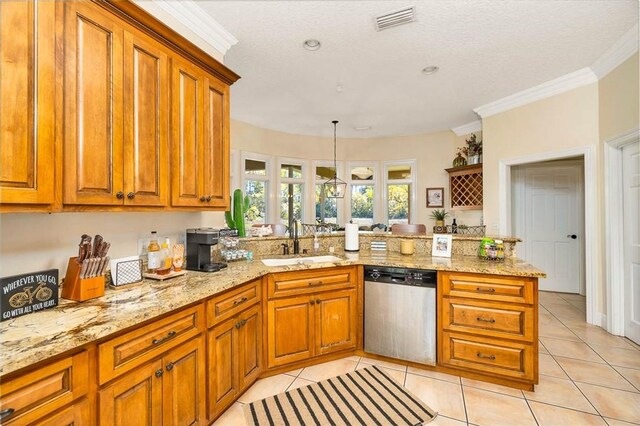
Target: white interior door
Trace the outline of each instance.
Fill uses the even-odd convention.
[[[539,286],[541,290],[571,293],[583,293],[583,270],[584,258],[582,245],[584,236],[583,167],[582,162],[571,161],[559,163],[545,163],[520,167],[517,174],[519,180],[516,184],[516,217],[514,221],[516,234],[524,239],[524,246],[521,255],[529,263],[541,269],[547,274],[547,279],[539,279]]]
[[[624,222],[624,253],[625,305],[625,335],[640,345],[640,219],[640,159],[639,146],[636,142],[625,146],[623,150],[623,188]]]

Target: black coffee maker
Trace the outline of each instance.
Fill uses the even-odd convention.
[[[221,234],[220,230],[212,228],[195,228],[186,230],[186,269],[189,270],[204,272],[215,272],[228,266],[224,263],[212,262],[212,250],[213,246],[217,245]]]

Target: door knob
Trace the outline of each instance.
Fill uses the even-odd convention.
[[[575,240],[576,238],[577,240],[577,235],[575,234],[570,234],[566,236],[568,237],[566,238],[570,238]]]

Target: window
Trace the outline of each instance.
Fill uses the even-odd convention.
[[[243,153],[242,166],[243,170],[244,192],[249,198],[249,207],[245,216],[248,225],[268,223],[269,205],[269,189],[271,161],[270,157],[264,156],[257,154]]]
[[[280,222],[290,227],[294,219],[302,221],[304,214],[304,188],[306,168],[305,163],[300,160],[290,159],[279,159],[278,163],[279,177],[279,188],[280,186],[279,199]]]
[[[373,164],[368,164],[350,163],[348,168],[351,187],[350,196],[350,217],[353,222],[365,227],[375,224],[375,206],[376,194],[376,166]]]
[[[327,198],[325,193],[323,184],[329,179],[333,177],[336,171],[333,165],[328,163],[324,164],[318,163],[314,163],[315,175],[315,220],[319,223],[327,223],[338,224],[338,203],[336,198]]]
[[[416,168],[415,161],[408,161],[397,163],[385,163],[385,190],[384,197],[387,222],[389,226],[398,223],[405,224],[414,222],[414,211],[413,207],[415,199],[415,188]]]

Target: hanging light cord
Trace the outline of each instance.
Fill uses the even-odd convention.
[[[334,178],[337,178],[337,142],[336,144],[337,134],[336,128],[338,121],[336,120],[333,121],[334,127]]]

